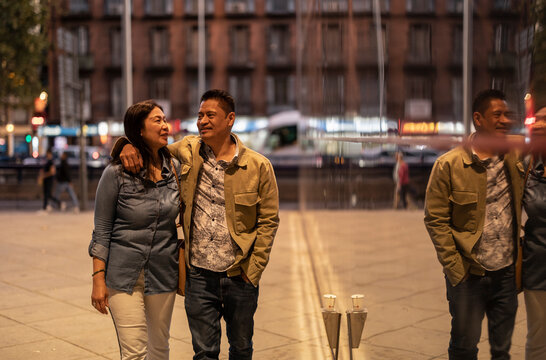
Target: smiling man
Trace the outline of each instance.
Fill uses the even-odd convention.
[[[502,92],[495,90],[486,90],[477,95],[473,103],[473,119],[476,132],[471,135],[469,144],[449,151],[437,160],[431,173],[426,193],[425,210],[425,224],[436,250],[446,278],[447,297],[451,316],[451,338],[448,351],[450,360],[462,359],[469,360],[477,359],[482,320],[487,314],[491,360],[511,359],[509,354],[517,307],[517,295],[514,264],[517,251],[516,245],[521,208],[523,167],[515,154],[499,152],[499,144],[506,143],[506,136],[511,127],[509,110]]]
[[[221,327],[220,323],[222,316],[226,323],[226,332],[230,346],[229,359],[251,359],[253,351],[253,317],[257,307],[260,278],[268,262],[279,222],[278,209],[278,191],[274,172],[271,163],[263,156],[246,147],[231,130],[236,117],[234,100],[230,94],[222,90],[209,90],[202,95],[197,121],[200,136],[187,136],[182,140],[168,146],[170,153],[181,162],[181,181],[183,204],[183,225],[186,260],[189,268],[187,276],[185,305],[195,354],[193,359],[218,359],[220,351]],[[120,157],[125,168],[133,172],[138,170],[141,165],[140,155],[126,142],[116,144],[117,149],[126,143]]]

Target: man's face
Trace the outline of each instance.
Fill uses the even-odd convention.
[[[205,142],[209,141],[223,141],[230,136],[231,129],[236,115],[231,111],[228,115],[219,105],[219,101],[214,99],[210,99],[202,102],[200,105],[197,122],[198,129],[201,137]]]
[[[506,101],[499,99],[491,99],[488,107],[484,113],[476,112],[473,115],[474,123],[478,132],[482,134],[493,136],[504,136],[508,133],[512,126],[511,114],[510,113]]]

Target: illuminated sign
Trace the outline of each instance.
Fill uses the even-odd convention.
[[[403,135],[421,135],[438,134],[438,123],[434,122],[401,122],[401,129],[400,133]]]

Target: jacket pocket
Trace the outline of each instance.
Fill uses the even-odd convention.
[[[460,231],[469,231],[473,233],[476,231],[477,225],[477,214],[478,194],[474,192],[457,191],[453,191],[449,199],[452,205],[452,213],[451,220],[454,227]]]
[[[250,193],[246,193],[234,194],[235,214],[235,228],[237,233],[245,232],[253,229],[256,224],[257,206],[259,199],[257,191]]]

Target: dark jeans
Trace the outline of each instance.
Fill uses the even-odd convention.
[[[44,211],[46,209],[49,202],[50,201],[54,202],[57,206],[61,206],[59,200],[54,197],[53,196],[52,191],[54,182],[52,176],[51,178],[47,178],[43,180],[43,207]]]
[[[514,265],[497,271],[486,272],[485,276],[470,275],[465,281],[454,287],[446,278],[447,296],[449,303],[449,309],[452,319],[451,326],[451,338],[448,351],[450,360],[473,360],[477,359],[478,350],[477,345],[480,339],[482,319],[487,315],[489,340],[492,360],[501,360],[510,359],[509,353],[518,303],[515,282]]]
[[[254,323],[253,318],[257,305],[259,289],[251,284],[246,283],[240,276],[228,278],[225,272],[221,273],[214,272],[191,266],[187,273],[185,306],[195,354],[193,359],[218,359],[220,351],[221,330],[220,319],[225,317],[227,337],[230,345],[229,352],[229,359],[243,360],[252,358],[253,346],[252,340]]]

